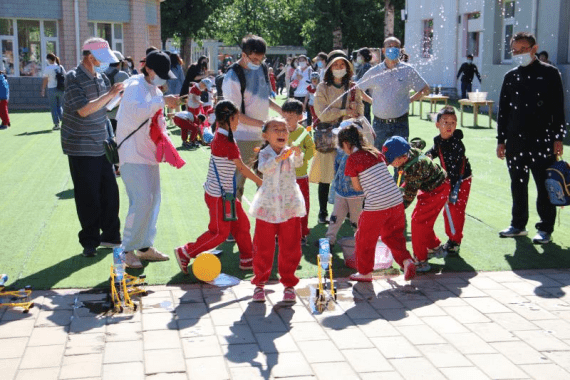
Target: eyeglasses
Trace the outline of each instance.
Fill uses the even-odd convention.
[[[522,47],[522,48],[518,50],[512,49],[511,51],[512,55],[518,55],[526,53],[531,51],[531,50],[533,46],[525,46],[527,47]]]
[[[247,58],[253,63],[256,64],[260,64],[265,60],[266,56],[264,55],[263,55],[259,58],[252,58],[252,56],[246,54]]]

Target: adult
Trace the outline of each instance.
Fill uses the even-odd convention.
[[[370,63],[372,59],[372,55],[370,49],[365,47],[358,50],[356,59],[358,64],[360,65],[358,70],[356,74],[356,80],[357,82],[361,80],[366,72],[372,68],[372,64]],[[370,123],[371,121],[371,103],[364,101],[364,115]],[[371,97],[371,91],[367,89],[366,94]]]
[[[240,59],[230,67],[225,75],[222,87],[225,100],[230,100],[240,108],[239,123],[237,129],[233,134],[239,148],[242,160],[247,165],[252,166],[256,148],[262,146],[262,128],[264,121],[268,119],[270,107],[280,114],[282,109],[270,98],[271,91],[269,79],[267,73],[267,67],[262,67],[267,47],[266,43],[263,38],[253,35],[248,35],[241,40],[242,51]],[[244,189],[245,177],[239,173],[236,174],[237,197],[241,201]],[[243,73],[245,88],[241,87],[240,73]]]
[[[400,136],[408,140],[409,134],[408,110],[410,103],[429,93],[429,85],[411,65],[399,61],[401,42],[395,37],[389,37],[385,39],[382,51],[386,58],[383,62],[367,71],[357,85],[361,90],[372,90],[372,111],[374,115],[373,126],[376,136],[374,144],[377,149],[381,150],[385,141],[392,136]],[[417,92],[410,98],[410,90]]]
[[[134,65],[134,63],[132,57],[128,56],[124,58],[127,65],[127,71],[130,76],[139,74]]]
[[[170,55],[171,69],[172,73],[177,77],[167,81],[168,85],[168,89],[166,94],[172,94],[176,95],[180,93],[182,89],[183,84],[185,80],[183,69],[183,62],[179,55],[175,53],[171,53]]]
[[[277,70],[276,75],[276,85],[277,89],[276,94],[281,95],[284,88],[286,88],[285,78],[286,74],[285,65],[282,63],[280,63]]]
[[[462,74],[461,81],[461,93],[462,99],[467,99],[467,92],[472,92],[472,84],[475,74],[481,84],[482,83],[480,75],[477,66],[473,62],[473,55],[469,54],[467,57],[467,61],[462,64],[458,72],[457,76],[458,80]]]
[[[536,58],[538,48],[535,37],[527,32],[518,32],[511,38],[511,46],[513,60],[518,66],[505,74],[500,96],[497,124],[498,138],[497,155],[501,160],[506,157],[509,174],[511,179],[512,215],[510,227],[498,233],[502,237],[511,237],[527,235],[526,226],[529,217],[528,202],[528,190],[529,172],[532,172],[538,193],[536,207],[540,220],[536,225],[537,232],[532,241],[536,244],[550,243],[555,221],[556,209],[550,202],[545,185],[546,169],[556,161],[556,156],[563,155],[563,139],[566,133],[564,109],[564,93],[560,73],[555,67],[544,63]]]
[[[117,51],[113,51],[114,55],[118,61],[117,63],[111,63],[104,73],[107,77],[112,85],[115,83],[121,83],[128,79],[130,76],[128,73],[122,70],[122,64],[125,59],[121,52]],[[111,123],[114,133],[117,128],[117,123],[116,116],[118,111],[118,107],[116,107],[109,111],[107,116]]]
[[[161,200],[159,167],[156,157],[157,147],[151,138],[150,127],[152,117],[166,105],[174,109],[179,103],[179,96],[169,95],[164,97],[159,87],[165,84],[167,80],[174,79],[170,59],[166,53],[159,51],[151,51],[146,58],[146,62],[141,74],[133,77],[126,83],[117,118],[118,124],[117,141],[122,144],[119,151],[121,174],[129,200],[129,208],[125,223],[122,246],[126,252],[125,259],[127,267],[142,268],[140,260],[155,261],[169,260],[168,256],[156,250],[153,246],[157,230],[156,226]]]
[[[297,68],[297,57],[291,57],[291,61],[290,62],[289,67],[287,70],[287,75],[286,73],[288,79],[287,90],[287,97],[289,98],[293,98],[295,89],[292,85],[292,82],[294,82],[293,74]]]
[[[537,54],[538,59],[542,62],[545,63],[552,65],[552,63],[553,62],[549,61],[549,56],[548,52],[544,50]]]
[[[58,87],[57,74],[65,75],[65,70],[60,64],[59,58],[54,53],[48,53],[46,59],[48,64],[44,71],[44,78],[42,83],[41,96],[45,96],[47,87],[47,94],[49,102],[53,125],[53,130],[57,130],[61,129],[60,122],[62,121],[63,113],[63,103],[64,89]]]
[[[319,83],[315,96],[314,106],[315,112],[320,121],[326,123],[335,123],[347,118],[353,118],[363,115],[364,109],[362,101],[362,92],[357,89],[350,91],[353,68],[344,52],[340,50],[335,50],[329,53],[325,70],[324,81]],[[319,205],[318,222],[326,225],[328,213],[327,207],[330,185],[334,178],[334,165],[336,150],[326,153],[317,151],[312,163],[309,175],[309,182],[318,183],[318,193]],[[354,92],[354,101],[351,100]]]
[[[209,59],[205,56],[200,56],[197,61],[189,66],[185,76],[185,78],[180,91],[180,96],[184,96],[188,94],[191,82],[198,82],[202,79],[206,78],[209,74]]]
[[[74,198],[81,229],[78,235],[80,243],[83,247],[83,255],[87,257],[95,256],[97,246],[113,247],[121,244],[119,213],[119,192],[112,166],[105,156],[104,142],[108,136],[106,125],[107,118],[105,105],[123,90],[123,83],[117,83],[112,86],[106,76],[96,71],[103,63],[112,63],[118,61],[109,48],[108,42],[100,38],[90,38],[84,44],[82,50],[82,61],[76,68],[68,72],[65,79],[66,87],[64,98],[61,138],[63,153],[67,155],[74,188]]]
[[[300,55],[297,60],[298,66],[293,75],[292,79],[297,81],[297,86],[294,91],[294,98],[299,101],[304,105],[305,104],[305,97],[308,92],[307,88],[311,82],[310,80],[310,76],[312,72],[311,66],[309,65],[308,58],[304,55]],[[312,117],[310,112],[307,112],[307,125],[312,125]],[[303,112],[307,111],[304,106],[303,107]]]
[[[327,61],[327,54],[323,52],[319,52],[315,58],[313,58],[313,62],[314,61],[316,66],[316,70],[319,72],[320,80],[321,81],[325,80],[324,79],[325,68]]]

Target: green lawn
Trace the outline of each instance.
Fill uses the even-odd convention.
[[[77,236],[79,229],[67,159],[61,152],[59,132],[51,130],[51,116],[45,113],[11,113],[12,128],[0,132],[0,149],[5,157],[0,164],[0,229],[1,233],[0,273],[8,273],[11,285],[17,280],[16,286],[30,284],[35,288],[54,288],[106,286],[112,261],[111,249],[99,249],[96,258],[83,258]],[[488,118],[480,115],[478,128],[469,127],[473,119],[470,113],[465,118],[465,143],[474,173],[471,195],[468,205],[464,239],[461,249],[461,258],[433,261],[434,270],[453,271],[483,270],[488,271],[530,268],[547,268],[570,267],[570,223],[566,210],[562,210],[560,221],[553,236],[554,241],[546,246],[534,246],[529,238],[500,239],[496,233],[509,225],[511,201],[509,188],[510,184],[505,164],[495,157],[495,129],[487,129]],[[196,282],[194,276],[182,276],[172,254],[174,247],[193,240],[205,230],[208,223],[208,214],[203,198],[202,184],[205,178],[210,149],[201,148],[195,151],[182,150],[181,154],[188,164],[179,171],[167,165],[161,165],[162,202],[155,246],[173,257],[169,262],[148,264],[143,270],[130,273],[146,273],[150,284]],[[297,274],[302,277],[316,277],[316,251],[313,242],[324,235],[325,227],[316,224],[317,198],[317,185],[311,185],[311,201],[310,226],[314,227],[310,239],[310,246],[302,248],[304,255]],[[221,258],[224,272],[245,279],[251,279],[251,272],[243,272],[237,269],[238,258],[237,247],[233,244],[224,243]],[[415,117],[411,117],[411,137],[420,136],[430,143],[437,131],[433,123],[419,120],[417,108]],[[344,267],[338,246],[333,249],[335,256],[335,276],[345,276],[352,272]],[[531,215],[528,228],[531,236],[535,233],[534,227],[537,217],[534,207],[535,190],[531,179]],[[121,196],[121,220],[126,216],[128,201],[122,181],[118,180]],[[445,242],[442,216],[436,224],[436,231]],[[246,198],[252,199],[255,187],[249,182],[246,188]],[[171,129],[174,142],[180,145],[179,130]],[[350,234],[351,229],[345,224],[340,234]],[[412,207],[407,210],[409,218]]]

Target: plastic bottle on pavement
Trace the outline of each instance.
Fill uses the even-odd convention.
[[[330,259],[330,243],[328,238],[320,238],[319,241],[319,251],[320,261],[321,267],[325,270],[329,269],[328,268],[329,263]]]
[[[0,286],[4,286],[8,280],[8,275],[6,274],[1,274],[0,277]]]

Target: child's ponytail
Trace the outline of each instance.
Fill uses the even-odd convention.
[[[351,147],[355,147],[361,150],[368,151],[376,157],[379,155],[379,151],[365,139],[362,133],[362,126],[358,122],[354,122],[347,127],[341,129],[338,135],[338,145],[341,150],[342,148],[343,142],[347,142]]]
[[[227,127],[228,133],[228,140],[233,143],[234,141],[233,132],[230,126],[230,118],[239,112],[237,108],[233,102],[229,100],[224,100],[219,102],[216,106],[215,111],[216,121],[219,126],[223,126]]]

